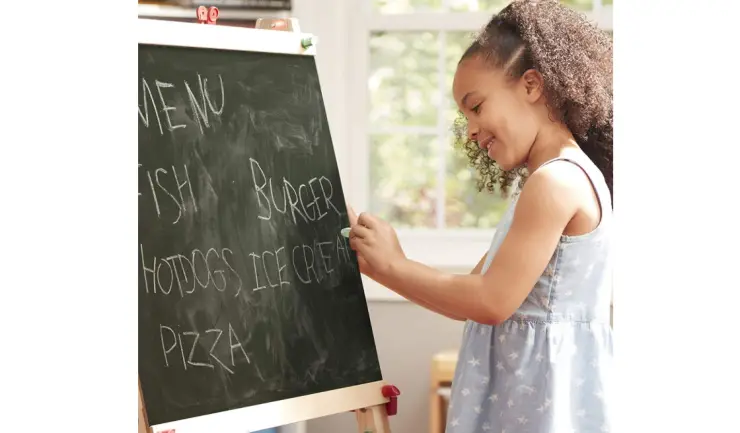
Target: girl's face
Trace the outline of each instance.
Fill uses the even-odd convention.
[[[473,56],[464,60],[458,65],[453,84],[453,96],[459,108],[468,120],[468,134],[502,169],[507,171],[518,167],[526,163],[531,149],[539,130],[539,117],[536,105],[541,95],[541,77],[535,71],[528,71],[520,78],[513,80],[501,70],[493,67],[478,56]]]

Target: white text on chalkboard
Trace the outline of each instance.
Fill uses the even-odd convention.
[[[285,247],[281,247],[274,251],[265,251],[260,255],[252,253],[249,254],[252,259],[256,286],[253,290],[255,291],[265,289],[266,285],[260,285],[260,281],[258,267],[258,262],[261,262],[261,266],[265,276],[266,283],[272,288],[281,287],[285,285],[290,285],[290,282],[283,280],[283,270],[288,266],[285,264],[286,258],[283,259],[283,263],[281,266],[281,257],[285,255]],[[271,260],[275,260],[277,279],[277,283],[273,282],[270,277],[267,268],[266,256],[271,256]],[[237,297],[239,294],[237,291]]]
[[[224,292],[228,289],[237,293],[241,291],[242,279],[231,264],[232,250],[223,247],[219,252],[214,248],[209,248],[205,253],[197,248],[191,251],[188,255],[175,254],[160,260],[156,257],[146,258],[143,248],[140,244],[141,263],[144,274],[145,289],[147,294],[155,294],[160,293],[168,296],[176,285],[181,297],[194,292],[197,286],[203,289],[212,288],[220,292]],[[151,262],[151,267],[147,264]]]
[[[143,107],[139,104],[138,113],[142,123],[149,129],[152,120],[150,114],[154,115],[161,136],[164,132],[160,111],[164,113],[166,128],[169,132],[188,126],[183,123],[173,123],[172,113],[178,109],[177,102],[182,102],[182,95],[178,93],[173,83],[154,80],[157,98],[153,94],[152,89],[146,78],[142,78]],[[183,82],[188,99],[192,116],[202,135],[205,129],[210,127],[209,113],[218,116],[222,115],[225,104],[225,93],[222,78],[218,74],[218,79],[220,86],[220,105],[214,103],[211,95],[207,88],[208,79],[197,74],[197,86],[195,92],[188,81]]]
[[[333,193],[333,187],[330,180],[324,176],[311,178],[307,184],[300,184],[297,190],[288,179],[283,178],[282,195],[283,193],[282,210],[275,200],[272,178],[267,176],[257,160],[250,157],[250,165],[253,183],[260,210],[259,219],[268,220],[272,219],[272,212],[273,208],[280,213],[285,215],[289,208],[293,223],[297,225],[296,213],[302,218],[305,223],[321,220],[327,213],[331,209],[339,215],[341,214],[331,200]],[[265,192],[269,188],[270,198]]]
[[[146,174],[150,188],[151,195],[158,218],[162,218],[162,211],[160,205],[160,199],[167,199],[166,196],[175,204],[177,211],[177,216],[172,215],[172,224],[179,222],[183,214],[189,212],[197,213],[198,209],[187,166],[184,164],[178,175],[178,170],[173,164],[170,171],[164,168],[156,168],[152,174],[152,170],[146,170]],[[142,168],[141,163],[138,168]],[[141,191],[138,196],[142,196]]]
[[[170,368],[169,353],[178,348],[183,367],[186,371],[189,367],[202,367],[214,369],[215,367],[211,360],[215,361],[224,369],[234,375],[233,370],[217,357],[213,350],[219,351],[223,345],[228,345],[230,352],[231,367],[235,368],[237,357],[242,356],[246,359],[247,363],[251,362],[231,324],[228,323],[228,342],[220,342],[223,330],[216,328],[206,330],[203,335],[196,331],[177,332],[171,327],[160,324],[160,337],[165,365]],[[198,360],[194,359],[195,351],[199,346],[199,339],[205,340],[207,345],[212,342],[207,358]],[[238,348],[239,352],[235,356],[235,352]]]

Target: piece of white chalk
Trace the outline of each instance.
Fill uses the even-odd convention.
[[[349,238],[351,228],[343,228],[340,233],[342,233],[340,234],[346,238]]]

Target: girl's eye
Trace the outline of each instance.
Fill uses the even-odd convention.
[[[476,106],[472,107],[471,111],[474,113],[478,114],[480,110],[481,104],[477,104]]]

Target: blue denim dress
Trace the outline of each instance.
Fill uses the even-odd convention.
[[[612,419],[611,404],[614,375],[612,369],[612,333],[610,325],[610,310],[612,283],[611,256],[612,211],[609,191],[600,170],[586,157],[574,159],[557,158],[546,163],[577,164],[590,178],[601,204],[603,218],[595,231],[579,236],[562,236],[547,267],[524,302],[510,319],[495,327],[467,321],[453,383],[446,428],[446,433],[605,433],[610,431]],[[518,198],[516,194],[499,226],[482,269],[488,269],[510,226]]]

